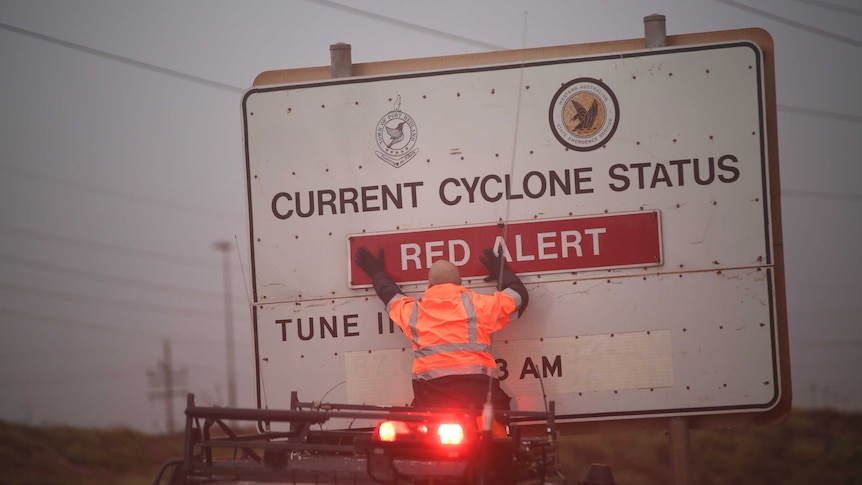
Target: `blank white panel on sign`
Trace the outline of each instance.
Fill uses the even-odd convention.
[[[413,400],[412,389],[408,384],[411,379],[411,372],[413,357],[413,351],[401,348],[384,350],[346,352],[345,357],[345,369],[347,385],[347,398],[349,402],[355,403],[381,405],[391,405],[395,403],[409,404]]]

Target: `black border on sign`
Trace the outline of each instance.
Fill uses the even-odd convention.
[[[249,239],[253,301],[253,324],[257,401],[257,408],[261,407],[262,386],[258,340],[258,292],[256,284],[254,230],[252,213],[251,176],[250,156],[248,143],[249,135],[247,102],[254,94],[338,85],[342,85],[480,72],[488,72],[565,64],[574,64],[613,59],[626,59],[680,53],[746,47],[752,49],[755,55],[759,125],[759,131],[763,208],[765,265],[773,265],[770,231],[771,202],[767,153],[764,70],[763,52],[755,42],[747,40],[733,42],[674,47],[652,50],[525,62],[482,66],[435,71],[402,73],[390,75],[329,79],[304,83],[251,88],[243,95],[242,102],[244,153],[246,168]],[[601,418],[624,417],[660,417],[729,413],[748,411],[769,411],[780,402],[781,392],[777,341],[778,335],[772,269],[766,268],[767,273],[773,374],[772,382],[773,396],[768,402],[748,405],[666,409],[588,414],[559,415],[557,419],[587,420]]]

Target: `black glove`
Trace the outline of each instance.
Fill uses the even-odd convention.
[[[363,246],[357,249],[355,261],[358,266],[369,276],[373,278],[376,273],[385,272],[384,269],[383,248],[379,250],[379,254],[376,259],[367,248]]]
[[[490,248],[486,248],[483,252],[483,256],[479,257],[480,262],[488,269],[489,275],[483,280],[487,282],[497,280],[500,278],[501,269],[505,271],[505,263],[500,256],[496,255]]]

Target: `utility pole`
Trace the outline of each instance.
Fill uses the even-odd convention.
[[[169,434],[174,433],[173,401],[175,397],[182,397],[186,392],[184,389],[188,370],[184,369],[175,372],[172,366],[170,341],[166,339],[163,342],[163,360],[157,364],[156,370],[147,370],[147,374],[149,386],[156,389],[150,391],[149,395],[150,399],[162,399],[165,401],[166,418],[166,429]]]
[[[224,307],[225,319],[226,344],[227,364],[227,379],[228,407],[233,408],[237,407],[236,385],[235,374],[234,339],[234,335],[232,319],[232,297],[230,275],[229,255],[232,245],[229,241],[222,240],[214,243],[214,247],[223,254]]]

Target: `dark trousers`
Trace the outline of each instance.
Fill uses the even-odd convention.
[[[498,379],[480,375],[455,375],[442,377],[430,380],[413,380],[414,399],[412,406],[418,408],[453,408],[472,409],[480,413],[486,400],[490,385],[492,402],[496,411],[510,411],[510,397],[502,390]]]

